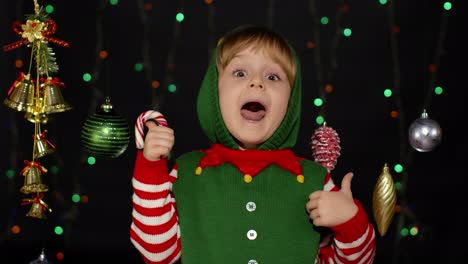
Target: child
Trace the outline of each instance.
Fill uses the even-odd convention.
[[[200,89],[197,104],[198,117],[203,130],[213,144],[209,149],[186,153],[177,158],[173,169],[169,174],[166,159],[174,144],[174,133],[172,129],[149,122],[143,150],[138,150],[132,183],[134,188],[132,221],[130,235],[132,242],[146,263],[173,263],[181,259],[183,264],[203,263],[244,264],[303,264],[316,262],[325,263],[372,263],[375,253],[375,232],[359,202],[353,198],[351,191],[351,172],[343,178],[340,191],[335,185],[324,167],[314,162],[295,156],[291,149],[295,144],[300,122],[301,83],[299,62],[292,48],[282,37],[266,28],[251,26],[245,26],[234,30],[225,36],[217,47]]]

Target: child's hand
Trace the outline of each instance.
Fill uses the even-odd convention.
[[[310,194],[309,201],[306,205],[307,212],[309,212],[309,216],[313,220],[313,224],[317,226],[331,227],[336,226],[345,222],[352,218],[358,212],[358,207],[354,202],[351,190],[351,181],[354,173],[349,172],[343,177],[340,190],[331,192],[327,191],[316,191]]]
[[[159,126],[154,122],[150,120],[150,121],[145,122],[145,125],[148,129],[144,140],[143,155],[146,159],[152,161],[156,161],[162,158],[166,158],[169,154],[174,144],[175,138],[173,129],[163,126]]]

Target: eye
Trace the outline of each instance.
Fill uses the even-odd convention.
[[[245,77],[247,75],[245,71],[243,70],[236,70],[233,72],[233,76],[238,77]]]
[[[269,74],[268,76],[267,74],[267,79],[272,81],[276,81],[281,79],[280,78],[278,75],[274,74]]]

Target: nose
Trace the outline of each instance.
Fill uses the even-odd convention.
[[[264,88],[263,82],[260,80],[256,78],[252,80],[250,84],[250,88],[254,88],[256,87],[262,89]]]
[[[260,88],[263,88],[263,85],[259,83],[251,83],[250,86],[252,88],[256,87],[256,86]]]

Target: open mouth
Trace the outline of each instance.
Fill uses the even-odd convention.
[[[249,102],[245,104],[244,104],[241,109],[241,114],[243,118],[249,121],[258,121],[262,120],[265,116],[266,115],[266,111],[264,105],[258,102]]]

